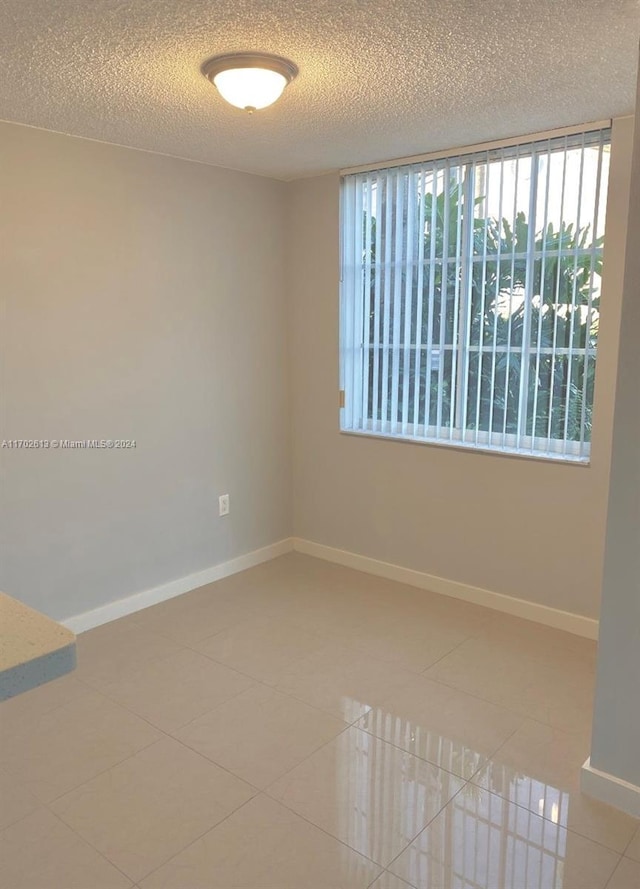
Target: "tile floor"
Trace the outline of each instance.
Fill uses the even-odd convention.
[[[385,889],[640,889],[640,822],[583,796],[579,790],[580,767],[588,754],[596,644],[563,633],[302,556],[292,554],[79,636],[76,672],[0,705],[0,885],[11,889]]]

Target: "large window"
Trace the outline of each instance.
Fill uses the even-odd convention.
[[[444,158],[345,175],[342,189],[341,428],[345,431],[579,461],[589,459],[600,306],[603,245],[611,130],[600,129]]]

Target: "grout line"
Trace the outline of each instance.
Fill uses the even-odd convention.
[[[186,845],[160,864],[154,867],[142,877],[137,879],[144,880],[166,865],[175,858],[180,855],[210,832],[214,830],[239,810],[259,796],[260,790],[257,793],[236,807],[219,821],[209,827],[193,839],[189,841]],[[128,875],[126,879],[131,879]]]
[[[345,724],[343,728],[335,736],[324,742],[308,754],[289,769],[288,769],[268,784],[261,791],[271,799],[284,805],[281,801],[270,795],[268,791],[274,784],[281,780],[305,763],[312,757],[337,740],[343,734],[353,727],[353,724]]]
[[[152,746],[165,740],[169,740],[179,744],[190,752],[195,754],[209,765],[213,765],[225,772],[235,779],[247,785],[255,791],[254,797],[263,791],[258,787],[217,761],[208,757],[182,739],[160,728],[129,708],[106,695],[102,695],[108,700],[145,722],[157,731],[163,736],[145,745],[135,752],[93,776],[86,781],[61,794],[50,802],[55,802],[67,794],[83,786],[98,777],[108,772]],[[182,726],[174,730],[179,731],[186,726],[228,702],[250,690],[245,689],[224,701]]]
[[[134,889],[135,889],[132,878],[127,875],[124,871],[109,858],[89,840],[81,834],[74,828],[70,825],[54,811],[48,809],[51,815],[55,818],[68,829],[84,843],[92,849],[103,859],[110,865],[124,876],[132,885]]]
[[[443,660],[456,651],[470,639],[475,638],[472,634],[462,640],[458,644],[454,645],[452,649],[441,656],[431,664],[426,667],[421,671],[420,671],[419,675],[423,675],[438,664]]]
[[[188,848],[197,842],[210,832],[214,830],[239,810],[259,796],[260,790],[255,794],[236,807],[231,811],[222,819],[206,829],[176,853],[156,867],[154,867],[140,879],[146,879],[158,870],[163,867],[176,857],[182,854]]]
[[[311,821],[308,817],[294,809],[283,801],[272,796],[266,790],[261,793],[269,799],[269,800],[286,809],[315,829],[321,832],[333,840],[351,851],[380,869],[380,873],[376,875],[374,882],[381,876],[385,869],[383,865],[351,846],[343,840],[340,839],[321,826]]]
[[[557,830],[564,831],[568,834],[579,837],[608,851],[624,858],[624,854],[600,841],[588,836],[572,827],[567,827],[529,808],[525,805],[514,800],[498,792],[485,788],[478,784],[471,778],[467,783],[480,790],[485,793],[490,794],[515,807],[554,826]]]
[[[183,747],[190,752],[195,754],[206,762],[208,765],[212,765],[228,774],[228,775],[252,788],[255,792],[251,798],[253,798],[263,791],[258,787],[245,778],[242,777],[217,761],[210,758],[190,745],[186,741],[169,735],[169,738]]]
[[[83,781],[64,791],[52,799],[40,803],[53,811],[52,806],[63,798],[69,794],[74,792],[94,780],[104,775],[113,769],[119,766],[163,740],[163,738],[157,738],[152,741],[144,745],[132,753],[117,761]]]
[[[495,751],[487,759],[483,765],[478,768],[468,780],[467,783],[470,784],[486,793],[490,793],[501,798],[502,800],[534,815],[541,818],[548,823],[552,824],[556,827],[583,838],[602,847],[615,854],[620,854],[624,856],[624,852],[621,853],[599,840],[594,839],[574,828],[569,828],[555,822],[545,815],[535,811],[503,794],[479,785],[475,780],[479,775],[511,740],[517,732],[521,729],[524,722],[528,721],[549,727],[546,723],[542,723],[538,720],[527,717],[523,721]],[[634,833],[625,848],[625,852],[635,837]],[[562,788],[554,788],[570,795],[572,791],[563,791]],[[516,767],[506,765],[505,767],[516,771]],[[563,732],[563,730],[552,727],[556,731]],[[564,734],[570,734],[565,731]]]
[[[56,812],[52,809],[51,805],[70,793],[77,790],[153,746],[165,740],[170,740],[179,744],[202,759],[209,765],[215,766],[255,791],[251,797],[231,811],[220,821],[208,828],[169,859],[147,873],[142,879],[145,879],[211,830],[215,829],[221,823],[249,802],[257,797],[262,791],[245,779],[241,778],[237,775],[218,763],[211,760],[179,739],[160,729],[128,708],[123,707],[128,712],[146,722],[163,736],[145,745],[135,752],[105,769],[83,782],[64,792],[51,801],[44,803],[40,802],[49,812],[71,830],[120,872],[132,883],[132,879],[91,842],[70,825]],[[122,705],[99,692],[95,692],[121,708]]]
[[[430,760],[419,754],[405,749],[392,741],[375,734],[374,732],[355,724],[369,714],[367,713],[357,719],[356,723],[352,723],[349,727],[366,733],[380,742],[388,745],[408,756],[411,756],[440,770],[466,783],[471,783],[474,776],[486,766],[494,754],[488,755],[482,754],[477,751],[472,751],[484,758],[484,763],[475,770],[470,778],[467,778],[454,772],[437,762]]]
[[[289,775],[300,766],[325,747],[335,742],[339,737],[350,729],[355,728],[360,731],[365,731],[358,728],[352,723],[332,739],[310,754],[289,770],[269,784],[262,792],[272,800],[290,810],[295,814],[333,838],[363,857],[368,858],[367,856],[344,841],[336,837],[328,831],[316,824],[300,812],[288,805],[284,801],[273,796],[269,793],[269,789],[276,783]],[[462,782],[461,788],[445,803],[434,817],[435,818],[469,782],[468,780],[432,763],[422,759],[419,757],[415,757],[422,762],[426,762],[430,765],[436,767],[440,771],[444,772],[450,777],[452,777]],[[389,742],[372,735],[369,735],[379,742],[387,745],[406,755],[413,756],[413,755]],[[389,865],[385,866],[369,858],[378,866],[386,870]],[[407,845],[410,845],[422,831],[423,827]],[[432,818],[425,827],[434,819]],[[379,874],[376,879],[381,875]]]
[[[385,870],[390,869],[393,864],[429,827],[442,813],[448,806],[452,805],[457,796],[462,793],[469,783],[468,781],[465,781],[461,788],[454,794],[452,796],[424,826],[402,850],[386,865]],[[389,872],[396,876],[392,871]]]
[[[376,881],[386,874],[393,878],[392,879],[397,881],[408,889],[418,889],[413,884],[408,882],[403,878],[401,878],[394,874],[392,872],[385,868],[382,873],[367,889],[374,889]]]
[[[101,770],[85,780],[62,792],[50,800],[44,801],[32,792],[40,804],[40,805],[48,808],[67,794],[72,792],[123,763],[137,754],[159,742],[162,738],[155,738],[149,742],[144,744],[132,753],[126,755],[109,766]],[[87,686],[90,691],[104,698],[116,706],[141,720],[157,731],[161,731],[146,720],[126,708],[122,708],[119,704]]]
[[[425,673],[424,675],[426,679],[444,686],[452,690],[476,699],[497,708],[507,711],[513,715],[517,716],[524,721],[534,721],[554,730],[569,735],[573,735],[571,731],[554,724],[528,714],[524,714],[517,711],[510,707],[473,692],[468,691],[441,678],[437,679],[429,676]]]
[[[209,758],[188,744],[182,739],[159,727],[133,710],[107,695],[91,689],[97,694],[146,723],[163,736],[156,739],[133,753],[78,785],[55,798],[54,802],[69,793],[116,767],[157,743],[165,740],[169,740],[179,744],[191,752],[196,754],[210,765],[214,765],[236,779],[246,784],[260,794],[261,790],[246,779],[241,777],[218,762]],[[174,730],[178,731],[200,718],[211,712],[223,704],[228,702],[250,690],[249,688],[233,695],[229,698],[197,717]]]
[[[422,677],[430,681],[460,694],[465,695],[509,713],[519,718],[523,722],[531,718],[506,706],[479,695],[457,687],[446,682],[426,675],[428,671],[442,660],[447,657],[475,636],[470,636],[462,640],[449,651],[423,670],[418,672],[394,662],[387,661],[372,655],[362,653],[352,648],[340,638],[328,636],[325,640],[330,643],[338,643],[348,652],[364,659],[371,660],[380,665],[386,665],[408,673],[413,677]],[[207,658],[215,663],[228,669],[233,670],[243,676],[250,679],[254,682],[279,692],[337,719],[344,719],[331,712],[315,705],[305,699],[294,694],[283,690],[277,686],[244,672],[236,667],[232,667],[225,663],[216,659],[212,656],[189,646],[184,647]],[[290,666],[309,659],[314,654],[308,654],[293,660]],[[535,720],[556,730],[563,731],[550,723],[546,723],[539,720]],[[364,713],[348,725],[353,725],[367,713]],[[180,728],[182,728],[195,720],[191,720]],[[518,731],[519,726],[514,731]]]
[[[639,823],[636,831],[634,832],[626,845],[624,850],[622,854],[625,857],[629,857],[632,861],[636,861],[631,856],[627,856],[627,851],[628,853],[629,848],[634,841],[637,835],[640,841],[640,819],[636,819]]]
[[[268,684],[236,669],[220,662],[203,653],[191,648],[187,646],[181,646],[186,650],[192,651],[205,657],[215,663],[241,675],[246,678],[252,680],[256,685],[260,685],[276,693],[309,707],[326,716],[332,717],[335,720],[344,722],[344,728],[334,736],[316,748],[301,760],[280,776],[266,786],[269,787],[278,780],[300,765],[328,744],[332,743],[341,734],[348,729],[355,726],[355,723],[362,719],[366,713],[359,716],[350,723],[345,720],[308,702]],[[142,716],[134,710],[108,695],[94,688],[85,680],[79,679],[80,682],[92,692],[103,697],[145,722],[165,737],[180,743],[186,748],[202,757],[208,762],[213,764],[222,769],[239,780],[243,781],[250,786],[255,787],[255,785],[228,769],[215,760],[211,759],[198,751],[181,738],[177,737],[172,733],[160,728],[143,716]],[[214,711],[223,705],[249,691],[255,685],[235,694],[206,711],[183,724],[172,731],[180,731],[199,719]],[[173,656],[171,655],[148,659],[143,662],[146,663],[163,660],[167,657]],[[152,744],[157,742],[163,739],[157,739],[140,750],[145,749]],[[117,763],[109,768],[104,770],[105,772],[121,763]],[[304,656],[298,660],[305,660],[309,656]],[[330,642],[335,641],[329,637],[326,641]],[[257,792],[265,792],[259,788],[256,788]],[[126,760],[131,757],[125,757]],[[135,752],[132,756],[136,756]]]
[[[183,853],[207,834],[215,830],[241,809],[259,798],[259,796],[264,796],[271,801],[282,806],[290,811],[299,818],[337,842],[369,861],[377,867],[382,867],[371,859],[353,850],[346,844],[339,840],[331,834],[311,822],[306,818],[283,804],[279,800],[275,800],[263,791],[259,790],[256,794],[229,813],[220,821],[190,842],[182,849],[162,864],[145,875],[144,879],[146,879],[174,859]],[[375,877],[377,879],[380,874]]]
[[[608,889],[612,882],[615,874],[619,867],[623,859],[622,855],[615,866],[603,889]]]
[[[165,736],[171,737],[166,731],[153,723],[146,717],[141,715],[129,706],[122,703],[109,694],[95,688],[83,679],[77,679],[86,686],[89,691],[103,698],[119,708],[134,716],[151,727],[156,731]],[[139,749],[146,749],[144,748],[152,745],[149,744],[144,747]],[[156,739],[153,743],[160,739]]]
[[[477,769],[469,779],[471,783],[473,780],[481,770],[485,768],[488,763],[493,760],[493,757],[497,756],[500,752],[513,738],[520,730],[526,721],[526,719],[522,717],[522,721],[494,751],[491,755],[487,757],[487,762],[482,766]]]
[[[388,875],[401,884],[409,889],[417,889],[413,884],[407,883],[407,881],[402,878],[400,878],[393,874],[385,868],[384,868],[380,874],[375,878],[373,882],[368,885],[367,889],[375,889],[377,883],[383,876]]]
[[[427,671],[431,668],[427,668],[426,672],[420,675],[431,682],[435,683],[460,694],[465,695],[479,701],[515,715],[524,720],[530,718],[502,704],[497,703],[476,693],[468,691],[441,679],[426,675]]]
[[[330,717],[339,722],[343,723],[345,728],[349,727],[354,723],[349,723],[344,719],[293,695],[275,686],[232,668],[228,668],[253,681],[254,685],[247,688],[233,695],[210,708],[206,711],[173,730],[174,731],[180,731],[235,699],[245,694],[259,686],[270,691],[278,696],[284,697],[310,708],[323,715]],[[210,658],[208,658],[218,665],[227,666]],[[169,733],[172,738],[174,736]]]

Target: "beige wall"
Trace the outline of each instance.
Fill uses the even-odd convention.
[[[634,814],[640,815],[640,698],[638,690],[640,675],[640,367],[640,254],[638,239],[640,228],[640,127],[635,134],[624,286],[624,296],[619,356],[606,543],[591,763],[594,767],[636,787]],[[640,104],[640,77],[638,83],[638,100]]]
[[[0,588],[60,619],[211,566],[289,535],[291,514],[283,239],[285,186],[274,181],[3,123],[0,127],[0,294],[2,301],[2,395],[0,439],[121,438],[138,440],[136,450],[1,451],[3,543]],[[231,494],[231,516],[218,519],[218,494]]]
[[[344,435],[338,432],[338,243],[339,177],[334,175],[299,181],[289,185],[288,245],[289,309],[292,365],[294,530],[296,536],[460,582],[592,617],[598,616],[606,510],[617,343],[619,324],[633,119],[615,121],[607,225],[606,266],[591,466],[587,468]]]

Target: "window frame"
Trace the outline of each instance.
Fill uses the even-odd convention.
[[[415,343],[393,346],[391,338],[388,345],[370,342],[367,329],[366,341],[357,346],[354,336],[354,329],[364,329],[365,300],[346,295],[348,277],[345,273],[345,257],[355,253],[355,229],[353,216],[362,215],[364,210],[361,199],[351,206],[345,200],[345,177],[358,173],[387,172],[399,168],[441,161],[454,161],[456,166],[472,165],[474,171],[482,153],[488,166],[491,152],[514,148],[518,157],[531,158],[531,176],[538,176],[538,159],[547,152],[544,145],[565,138],[565,155],[568,150],[568,137],[582,136],[583,157],[586,137],[600,130],[600,152],[602,157],[603,146],[611,144],[611,119],[588,124],[471,146],[464,148],[401,159],[390,163],[366,165],[341,171],[340,209],[340,312],[339,326],[340,384],[340,432],[349,435],[363,436],[403,442],[450,447],[471,452],[588,466],[590,462],[590,442],[584,441],[584,429],[581,440],[562,438],[517,433],[467,428],[466,419],[469,388],[469,358],[471,354],[502,351],[510,352],[509,346],[484,346],[482,340],[475,344],[469,343],[463,328],[464,320],[457,322],[458,343],[441,342],[439,351],[448,350],[452,352],[457,383],[455,403],[451,410],[452,417],[449,424],[401,423],[397,420],[361,417],[359,429],[353,423],[354,410],[349,398],[349,386],[345,383],[349,378],[355,392],[362,388],[362,371],[365,349],[377,348],[386,352],[396,352],[419,347]],[[529,361],[524,358],[552,354],[554,359],[566,352],[570,356],[589,352],[588,337],[584,350],[575,347],[546,349],[532,349],[526,326],[527,319],[531,323],[533,301],[526,293],[526,283],[524,289],[525,325],[521,345],[511,351],[520,354],[520,363],[523,370],[518,401],[518,426],[527,423],[528,413],[527,409]],[[473,252],[473,214],[469,220],[462,223],[463,238],[459,292],[467,297],[459,297],[457,282],[455,286],[456,311],[470,318],[471,300],[471,272],[476,258]],[[513,255],[525,259],[527,264],[526,279],[530,279],[529,264],[534,264],[537,259],[535,247],[536,224],[528,226],[528,241],[526,253]],[[538,195],[537,182],[530,186],[528,220],[534,219],[534,210]],[[473,177],[465,176],[464,186],[467,205],[473,205]],[[382,374],[388,374],[392,358],[384,354]],[[443,266],[458,259],[444,252],[440,260]],[[440,358],[440,387],[444,379],[443,362]],[[419,348],[433,352],[434,345],[420,344]],[[395,394],[395,409],[397,414],[398,396],[391,385],[393,399]],[[382,395],[381,412],[385,414],[385,391]],[[606,215],[606,200],[601,210],[603,219]],[[596,248],[593,246],[584,252],[592,252],[592,259]],[[592,350],[595,365],[597,348]],[[389,313],[388,303],[385,299],[385,312]],[[355,356],[358,350],[361,356],[358,361]],[[582,169],[579,187],[582,188]],[[386,249],[390,251],[390,244],[386,242]],[[598,215],[597,197],[595,214]],[[371,205],[367,217],[371,217]],[[422,293],[416,298],[422,301]],[[350,299],[355,305],[348,306]],[[556,255],[561,258],[562,250]],[[486,252],[483,261],[487,262]]]

